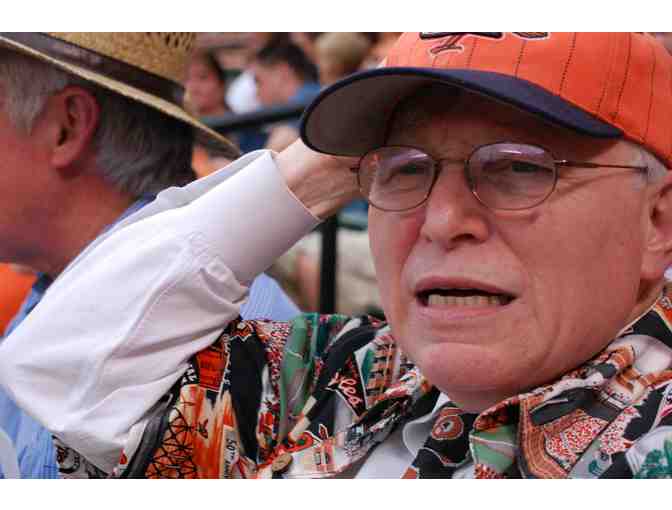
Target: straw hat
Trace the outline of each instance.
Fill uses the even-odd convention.
[[[184,90],[182,83],[195,37],[195,33],[164,32],[122,33],[116,32],[76,33],[22,33],[0,32],[0,47],[5,47],[53,65],[63,70],[138,102],[142,103],[167,115],[190,125],[208,137],[218,141],[229,154],[230,159],[240,156],[239,151],[231,142],[208,127],[185,111],[182,105]]]

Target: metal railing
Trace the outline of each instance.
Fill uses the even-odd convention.
[[[232,113],[219,116],[215,116],[203,117],[203,121],[211,128],[223,134],[229,133],[235,131],[258,127],[268,124],[296,119],[300,117],[307,104],[302,102],[297,102],[278,106],[270,107],[242,114],[236,114]]]

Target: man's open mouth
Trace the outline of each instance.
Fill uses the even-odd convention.
[[[476,307],[501,306],[509,304],[515,297],[507,294],[492,293],[477,289],[446,289],[438,288],[436,289],[428,289],[419,293],[418,298],[424,306],[453,306]]]

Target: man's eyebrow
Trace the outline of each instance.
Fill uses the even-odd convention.
[[[520,122],[521,121],[512,120],[508,121],[500,119],[494,118],[490,119],[490,121],[493,124],[499,127],[502,127],[510,129],[521,129]]]

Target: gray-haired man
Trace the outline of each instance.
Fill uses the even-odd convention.
[[[0,165],[0,260],[22,264],[40,273],[36,285],[5,334],[9,335],[33,311],[52,283],[96,237],[151,202],[157,193],[172,186],[181,186],[196,178],[191,168],[192,146],[195,135],[217,142],[231,159],[239,155],[235,146],[190,116],[181,107],[182,87],[180,83],[195,35],[187,33],[0,33],[0,144],[3,156]],[[49,433],[23,413],[4,392],[0,392],[0,426],[13,438],[15,452],[4,452],[18,458],[23,477],[57,477],[56,457]],[[263,275],[253,283],[251,305],[242,312],[251,317],[289,318],[299,312],[274,281]],[[90,303],[104,313],[105,300]],[[116,253],[103,263],[115,265]],[[166,199],[162,207],[180,206]],[[69,314],[67,307],[52,318]]]

